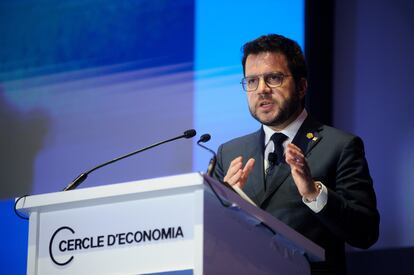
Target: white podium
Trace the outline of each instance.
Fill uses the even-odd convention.
[[[18,202],[17,209],[30,215],[27,274],[101,274],[196,274],[310,274],[308,260],[324,260],[324,250],[265,212],[250,204],[228,189],[208,176],[193,173],[189,174],[69,191],[30,196]]]

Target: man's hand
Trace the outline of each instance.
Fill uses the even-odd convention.
[[[252,170],[254,166],[255,160],[252,158],[249,159],[244,167],[243,168],[242,157],[240,156],[234,159],[233,159],[227,172],[226,176],[224,177],[224,181],[228,183],[233,186],[234,185],[235,185],[240,188],[243,188],[247,180],[249,174]]]
[[[295,145],[291,143],[287,146],[285,154],[285,158],[286,162],[290,165],[292,176],[300,194],[303,197],[309,201],[313,200],[319,195],[319,190],[313,180],[308,164],[304,155],[300,148]]]

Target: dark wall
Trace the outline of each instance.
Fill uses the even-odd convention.
[[[414,99],[410,80],[414,71],[414,55],[413,51],[414,41],[414,2],[401,0],[393,1],[359,1],[306,1],[306,52],[310,73],[309,83],[310,87],[307,100],[307,108],[321,121],[362,137],[365,143],[366,154],[377,193],[378,207],[381,214],[380,238],[373,249],[408,246],[414,246],[414,216],[409,211],[414,207],[414,203],[410,196],[414,193],[414,173],[411,168],[414,164],[414,124],[412,120],[414,111],[410,104]]]
[[[365,143],[366,153],[376,190],[379,210],[381,215],[380,238],[374,248],[383,248],[409,246],[414,246],[414,216],[412,212],[414,201],[412,197],[414,193],[414,127],[414,110],[411,103],[414,99],[412,88],[412,75],[414,71],[414,15],[414,1],[402,0],[391,1],[383,0],[375,0],[355,1],[336,1],[335,16],[334,66],[333,121],[335,126],[352,132],[362,137]]]
[[[332,125],[333,109],[332,103],[333,75],[334,29],[334,1],[311,1],[306,1],[305,16],[305,53],[309,70],[308,83],[308,93],[306,99],[306,108],[316,119],[328,125]]]
[[[366,251],[348,247],[347,257],[349,274],[411,274],[410,265],[414,255],[414,216],[411,210],[414,206],[412,198],[414,191],[414,131],[414,110],[411,105],[414,100],[411,81],[414,70],[414,16],[414,2],[409,0],[323,1],[310,1],[306,2],[306,51],[310,72],[310,88],[307,100],[307,107],[319,120],[362,137],[365,143],[366,154],[374,182],[381,219],[379,240],[372,248]]]

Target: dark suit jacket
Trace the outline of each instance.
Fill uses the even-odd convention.
[[[360,248],[368,248],[377,241],[379,233],[379,214],[376,207],[376,199],[364,151],[363,143],[361,139],[331,127],[315,122],[308,116],[299,130],[293,141],[305,153],[314,180],[320,181],[328,188],[328,199],[327,204],[319,213],[315,213],[307,206],[303,202],[290,173],[290,168],[286,163],[282,164],[276,173],[271,175],[271,179],[265,191],[263,162],[264,146],[264,133],[262,129],[256,132],[230,141],[220,146],[218,150],[216,171],[214,175],[218,180],[223,180],[231,161],[241,155],[245,164],[249,158],[254,158],[256,162],[244,188],[245,193],[260,207],[319,245],[325,249],[326,262],[311,265],[312,273],[342,274],[346,273],[344,243]],[[311,133],[317,138],[308,138],[307,133]]]

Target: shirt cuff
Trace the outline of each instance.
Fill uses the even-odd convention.
[[[302,197],[302,201],[314,212],[317,213],[321,211],[327,203],[328,197],[328,192],[326,186],[324,185],[320,182],[315,182],[321,184],[321,188],[322,187],[318,195],[314,201],[306,201],[304,197]]]

